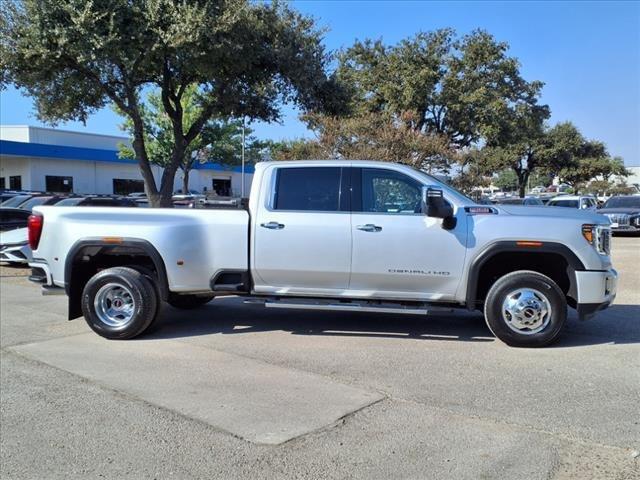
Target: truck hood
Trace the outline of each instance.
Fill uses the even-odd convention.
[[[610,223],[608,218],[595,212],[563,207],[529,206],[495,205],[500,213],[504,213],[509,215],[539,217],[545,217],[562,218],[594,224],[608,224]]]
[[[598,213],[605,214],[617,214],[622,213],[626,214],[633,215],[640,213],[640,208],[626,207],[627,208],[623,207],[619,208],[603,208],[598,210]]]
[[[27,243],[28,237],[27,228],[21,228],[17,229],[3,232],[0,232],[0,245],[11,245],[22,244]]]

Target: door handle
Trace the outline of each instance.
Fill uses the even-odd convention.
[[[260,226],[268,229],[272,229],[277,230],[282,229],[286,226],[285,225],[277,222],[271,221],[273,222],[263,223]]]
[[[378,232],[382,230],[382,227],[372,224],[366,224],[364,225],[358,225],[356,228],[363,231],[370,232]]]

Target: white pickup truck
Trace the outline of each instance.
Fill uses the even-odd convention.
[[[610,261],[610,230],[608,218],[594,213],[544,207],[482,206],[427,174],[404,165],[365,161],[260,162],[256,168],[248,206],[224,209],[161,209],[37,207],[29,222],[29,238],[33,253],[31,280],[42,284],[45,293],[64,292],[69,296],[69,319],[84,316],[92,330],[106,338],[127,339],[143,333],[155,319],[162,300],[178,308],[194,308],[220,295],[235,294],[263,302],[266,307],[417,314],[444,308],[482,309],[491,332],[511,346],[546,346],[558,337],[566,321],[568,305],[576,309],[581,320],[610,305],[616,294],[617,274]]]

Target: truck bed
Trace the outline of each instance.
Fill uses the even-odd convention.
[[[236,208],[224,209],[146,209],[91,207],[66,207],[44,206],[33,209],[43,214],[45,219],[39,248],[37,252],[39,257],[55,260],[48,265],[58,286],[65,286],[59,282],[65,277],[66,256],[73,250],[74,244],[81,240],[102,239],[115,243],[138,239],[143,239],[156,249],[165,266],[169,290],[176,292],[211,291],[210,282],[216,273],[223,270],[247,271],[248,267],[249,214],[245,210]]]

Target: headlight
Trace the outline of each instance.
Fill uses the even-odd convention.
[[[589,243],[597,250],[599,254],[606,255],[610,255],[611,235],[611,230],[609,226],[588,224],[584,224],[582,227],[582,234],[585,239]]]

